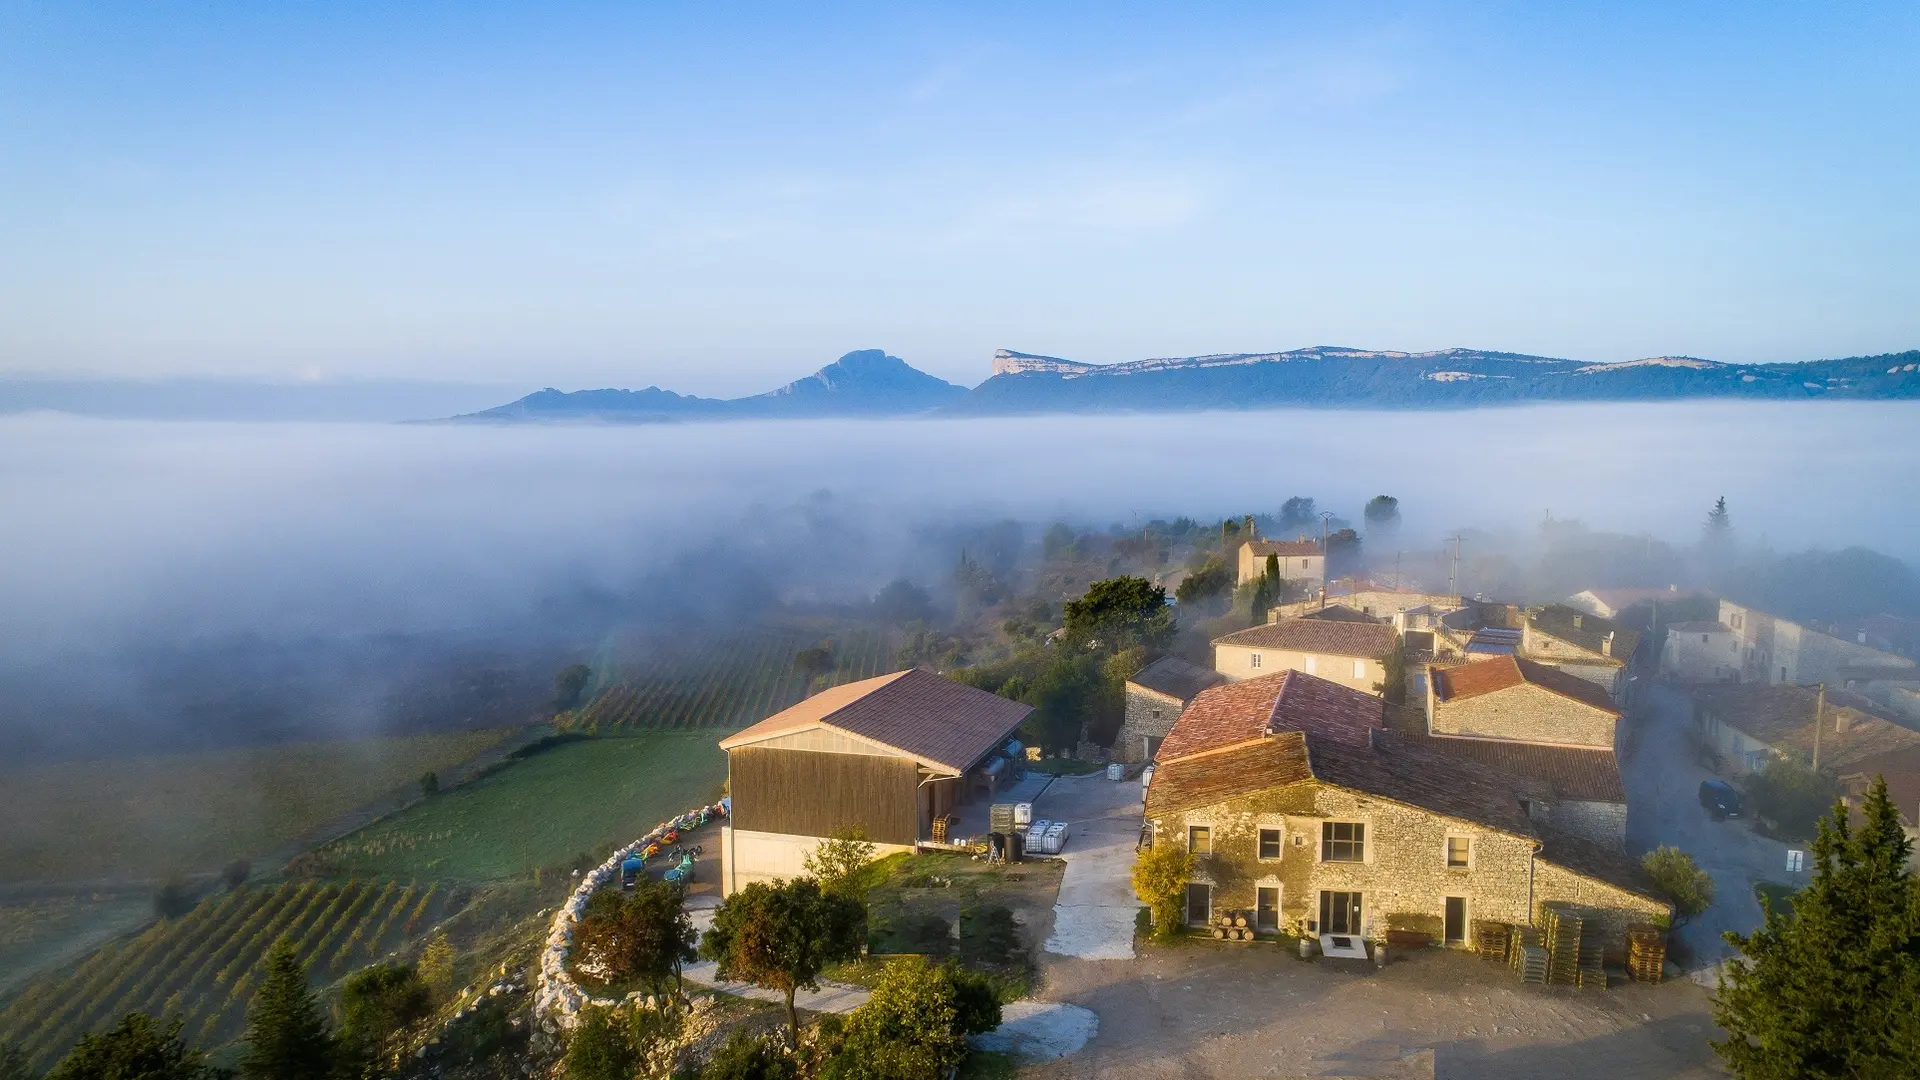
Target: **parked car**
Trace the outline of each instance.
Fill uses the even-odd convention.
[[[1731,784],[1723,780],[1711,779],[1702,782],[1699,789],[1699,801],[1714,820],[1741,816],[1744,812],[1744,800],[1739,791]]]

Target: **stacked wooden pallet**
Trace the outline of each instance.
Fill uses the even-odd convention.
[[[1509,965],[1518,975],[1523,984],[1544,985],[1548,982],[1549,966],[1548,950],[1543,946],[1540,932],[1536,927],[1517,925],[1512,928],[1507,951]]]
[[[1666,949],[1665,936],[1658,928],[1650,924],[1636,924],[1628,928],[1628,973],[1636,982],[1659,983],[1663,977]]]
[[[1542,905],[1541,931],[1542,941],[1548,955],[1548,984],[1553,985],[1578,985],[1579,979],[1582,938],[1586,921],[1576,908],[1563,903],[1552,902]]]
[[[1216,940],[1245,941],[1250,942],[1256,940],[1256,933],[1251,920],[1246,912],[1228,912],[1214,916],[1211,933]]]
[[[1508,946],[1512,928],[1506,923],[1492,921],[1480,920],[1474,923],[1475,948],[1484,960],[1504,962],[1507,958]]]

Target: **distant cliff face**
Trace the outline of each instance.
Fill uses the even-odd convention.
[[[1071,374],[1098,370],[1098,366],[1054,357],[1022,353],[1004,349],[994,352],[991,371],[993,375],[1016,374],[1037,372]]]

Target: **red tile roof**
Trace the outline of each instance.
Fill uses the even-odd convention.
[[[1378,697],[1300,672],[1291,670],[1206,689],[1189,703],[1158,750],[1158,760],[1164,763],[1186,756],[1218,750],[1278,732],[1299,731],[1336,743],[1366,745],[1368,730],[1382,723],[1384,704]]]
[[[1518,657],[1504,656],[1448,668],[1435,668],[1432,673],[1436,698],[1443,703],[1481,696],[1529,683],[1607,712],[1617,717],[1619,713],[1607,692],[1599,686],[1551,667]]]
[[[1270,554],[1285,556],[1313,556],[1321,554],[1319,541],[1302,539],[1290,541],[1256,540],[1247,541],[1245,546],[1250,547],[1254,556],[1262,558]]]
[[[1213,645],[1245,646],[1368,659],[1380,659],[1397,646],[1397,634],[1390,625],[1370,622],[1360,623],[1294,618],[1256,626],[1214,639]]]
[[[830,688],[721,741],[720,747],[728,749],[815,727],[829,727],[875,742],[921,761],[960,774],[1007,740],[1033,708],[916,668]]]

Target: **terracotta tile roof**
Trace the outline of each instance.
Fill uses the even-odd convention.
[[[1382,658],[1396,646],[1397,635],[1390,625],[1375,623],[1353,623],[1293,618],[1256,626],[1214,639],[1213,644],[1244,646],[1369,659]]]
[[[887,746],[917,760],[960,774],[1007,740],[1032,709],[1028,706],[920,669],[909,670],[829,688],[720,742],[723,750],[818,726],[831,728]]]
[[[1324,608],[1307,611],[1299,617],[1303,619],[1366,624],[1383,624],[1388,621],[1368,615],[1342,604],[1329,604]]]
[[[1314,778],[1306,759],[1305,736],[1297,732],[1256,739],[1233,748],[1157,764],[1147,792],[1146,814],[1171,813],[1212,805],[1244,794],[1286,786]]]
[[[1431,674],[1437,700],[1442,703],[1472,698],[1530,683],[1617,716],[1618,712],[1606,691],[1594,684],[1551,667],[1518,657],[1504,656],[1447,668],[1435,668]]]
[[[1446,737],[1395,729],[1398,737],[1443,757],[1467,760],[1539,782],[1556,799],[1626,804],[1627,799],[1616,756],[1609,748],[1582,749],[1530,744],[1513,741]]]
[[[1813,717],[1818,698],[1815,688],[1787,685],[1744,684],[1704,686],[1695,697],[1704,712],[1762,743],[1807,762],[1811,759]],[[1878,714],[1876,704],[1860,695],[1829,689],[1821,739],[1822,771],[1850,772],[1858,762],[1920,746],[1920,734]],[[1836,730],[1838,719],[1850,720],[1847,731]]]
[[[1380,725],[1384,706],[1380,698],[1301,672],[1291,670],[1209,688],[1190,701],[1158,750],[1158,761],[1166,762],[1251,741],[1276,732],[1303,731],[1330,742],[1365,745],[1368,729]]]
[[[1532,614],[1528,620],[1535,630],[1595,653],[1602,653],[1608,633],[1614,636],[1610,657],[1623,662],[1637,650],[1640,642],[1640,634],[1607,619],[1563,605],[1549,605]]]
[[[1268,555],[1291,556],[1313,556],[1321,554],[1319,541],[1302,539],[1293,541],[1255,540],[1247,541],[1244,546],[1251,548],[1254,556],[1262,558]]]
[[[1128,682],[1185,702],[1189,701],[1203,690],[1227,682],[1226,677],[1213,670],[1193,664],[1176,656],[1168,655],[1153,662],[1131,676]]]

